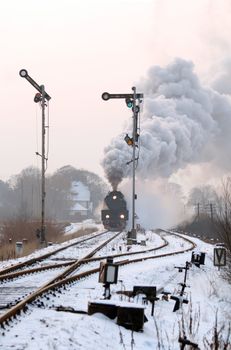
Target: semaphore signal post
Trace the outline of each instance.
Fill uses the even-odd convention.
[[[40,243],[41,247],[46,245],[45,222],[45,194],[46,196],[45,187],[45,163],[47,159],[45,155],[45,137],[46,133],[45,118],[45,113],[46,101],[48,101],[52,98],[46,93],[44,85],[39,85],[30,77],[26,69],[21,69],[19,73],[21,77],[26,79],[38,92],[35,96],[34,98],[34,102],[36,103],[40,102],[41,103],[42,113],[42,152],[40,155],[37,151],[36,154],[41,156],[41,224],[40,231],[38,228],[38,231],[40,239]]]
[[[136,159],[137,161],[136,154],[136,148],[138,139],[137,126],[138,115],[140,110],[138,103],[142,102],[143,94],[136,92],[136,87],[132,87],[133,93],[127,94],[111,94],[105,91],[102,95],[102,100],[106,101],[110,99],[124,99],[128,107],[132,108],[133,114],[133,126],[132,139],[126,134],[125,139],[128,145],[132,146],[133,150],[132,157],[132,228],[130,233],[129,231],[128,238],[133,242],[131,243],[136,243],[137,239],[137,236],[135,224],[135,201],[137,197],[135,193],[135,181]]]

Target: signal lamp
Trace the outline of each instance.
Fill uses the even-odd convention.
[[[140,110],[140,107],[138,106],[134,106],[136,107],[131,109],[134,111],[135,108],[135,113],[138,114]]]
[[[36,93],[34,98],[34,102],[37,103],[41,101],[42,97],[40,93]]]
[[[128,108],[132,108],[133,106],[133,100],[129,98],[125,98],[127,99],[125,101]]]
[[[133,139],[128,136],[128,134],[126,134],[126,136],[124,138],[125,142],[130,146],[134,145],[133,144]]]
[[[115,284],[117,283],[118,275],[118,267],[120,266],[114,263],[113,264],[113,259],[108,258],[107,261],[101,262],[100,263],[99,279],[99,283],[104,283],[106,289],[109,288],[109,296],[110,296],[110,284]],[[105,295],[105,299],[111,299],[109,298],[111,297],[106,297],[106,292]]]
[[[111,198],[113,198],[113,200],[117,199],[117,196],[115,195]]]
[[[105,217],[108,219],[110,218],[110,215],[107,214]]]
[[[126,218],[125,217],[124,214],[121,214],[120,217],[122,219]]]

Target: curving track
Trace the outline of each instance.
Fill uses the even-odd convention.
[[[18,264],[5,268],[0,271],[0,281],[11,280],[20,276],[28,274],[33,274],[37,272],[40,272],[51,269],[58,269],[66,266],[70,266],[76,262],[82,254],[85,254],[90,247],[96,244],[100,239],[106,235],[109,237],[114,237],[114,234],[111,232],[105,231],[95,235],[90,235],[90,237],[84,239],[78,240],[69,244],[66,244],[62,247],[41,255],[34,258],[28,259]]]
[[[109,231],[104,231],[103,232],[96,234],[92,235],[92,234],[87,236],[89,237],[82,239],[74,239],[74,242],[67,244],[63,244],[63,246],[53,250],[53,248],[51,251],[41,255],[39,255],[33,258],[27,259],[22,262],[6,267],[0,270],[0,276],[10,273],[23,270],[25,268],[27,268],[32,265],[34,266],[37,263],[44,263],[53,256],[55,256],[57,260],[59,259],[58,254],[61,252],[66,251],[70,248],[72,248],[80,245],[83,244],[88,241],[99,237],[106,234]],[[77,260],[73,258],[72,258],[71,260]]]
[[[78,281],[88,276],[96,273],[99,271],[98,260],[106,258],[110,256],[116,259],[116,263],[121,266],[127,265],[132,263],[136,263],[151,259],[157,259],[173,255],[184,253],[195,248],[195,244],[191,240],[184,238],[177,234],[164,231],[162,231],[162,237],[163,243],[158,247],[144,251],[140,251],[117,254],[104,255],[96,258],[90,258],[100,249],[108,244],[112,239],[117,237],[118,233],[115,237],[111,238],[98,247],[63,271],[57,276],[57,275],[21,301],[17,300],[15,306],[0,316],[0,324],[3,328],[9,320],[19,313],[27,310],[27,305],[35,300],[39,303],[39,297],[48,295],[52,293],[53,296],[62,289],[63,291],[66,287],[66,285],[74,284]],[[166,238],[170,233],[172,238],[173,236],[181,237],[182,242],[179,247],[171,243],[173,245],[171,252],[165,252],[166,248],[169,244],[168,240]],[[163,253],[156,255],[158,249],[163,251]],[[134,254],[139,255],[134,259],[130,259]],[[75,274],[77,269],[79,274]]]
[[[25,270],[3,275],[0,276],[0,280],[2,280],[0,288],[0,309],[6,309],[19,302],[29,294],[33,294],[37,290],[39,290],[47,285],[54,283],[57,279],[62,279],[71,274],[72,272],[77,270],[84,260],[91,257],[111,241],[121,234],[121,232],[117,233],[111,233],[105,232],[99,235],[88,238],[89,242],[87,247],[83,245],[83,241],[85,245],[86,239],[78,243],[78,248],[82,253],[82,257],[69,265],[68,267],[59,264],[58,266],[50,265],[49,264],[42,268],[36,268]],[[106,241],[103,235],[107,234]],[[66,249],[70,249],[70,246],[74,245],[69,245]]]

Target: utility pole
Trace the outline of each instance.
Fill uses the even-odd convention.
[[[200,213],[200,203],[197,203],[197,217],[199,221]]]
[[[110,99],[116,99],[114,98],[125,99],[126,104],[130,108],[132,108],[133,112],[133,127],[132,138],[130,138],[127,134],[124,138],[128,145],[132,145],[132,201],[132,227],[129,238],[132,239],[133,243],[136,243],[136,238],[135,215],[135,202],[136,198],[135,189],[135,178],[136,162],[137,158],[136,157],[136,150],[138,137],[137,130],[137,122],[139,110],[139,105],[137,105],[137,99],[140,103],[143,97],[143,93],[137,93],[136,91],[136,87],[132,87],[133,93],[131,94],[111,94],[105,91],[102,95],[102,99],[106,101]],[[126,163],[129,164],[130,162]]]
[[[34,102],[38,103],[39,102],[41,103],[42,113],[42,154],[39,154],[37,151],[36,154],[41,156],[41,226],[39,232],[40,239],[40,243],[41,247],[46,245],[45,222],[45,198],[46,194],[45,189],[45,161],[47,161],[47,159],[45,155],[45,136],[46,132],[45,127],[46,129],[45,122],[45,114],[46,100],[48,101],[52,98],[46,93],[44,85],[39,86],[29,75],[27,71],[28,70],[23,69],[19,71],[19,75],[31,83],[30,84],[40,93],[36,93],[35,97],[34,98]]]
[[[210,211],[211,221],[213,221],[213,203],[210,203]]]

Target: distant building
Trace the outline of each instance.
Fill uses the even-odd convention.
[[[71,185],[70,196],[71,201],[73,202],[73,205],[70,211],[70,217],[72,220],[76,220],[81,221],[92,217],[92,203],[90,199],[90,192],[88,187],[81,182],[79,181],[73,181]]]

